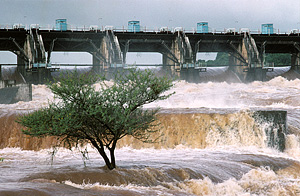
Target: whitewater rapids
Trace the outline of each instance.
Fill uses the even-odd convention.
[[[96,151],[87,144],[89,160],[83,160],[80,152],[75,149],[71,151],[60,147],[55,156],[51,161],[51,146],[56,140],[52,138],[42,139],[30,139],[20,133],[20,126],[14,123],[15,114],[32,111],[47,105],[49,100],[53,100],[53,95],[45,85],[33,85],[33,100],[29,102],[20,102],[9,105],[0,105],[1,142],[0,157],[4,159],[0,164],[2,174],[0,178],[0,195],[133,195],[260,195],[300,195],[300,145],[299,141],[300,125],[300,79],[289,80],[281,76],[278,76],[266,82],[253,82],[248,84],[220,82],[209,82],[196,84],[178,80],[170,91],[177,93],[168,99],[146,105],[145,108],[161,107],[162,111],[160,119],[164,124],[164,137],[160,144],[143,144],[128,138],[120,141],[119,147],[116,151],[118,169],[111,171],[104,169],[104,163]],[[248,111],[265,110],[286,110],[288,114],[288,125],[289,133],[286,137],[286,150],[282,152],[267,147],[265,134],[255,124]]]

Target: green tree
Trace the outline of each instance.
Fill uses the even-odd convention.
[[[51,136],[56,136],[62,139],[65,145],[70,147],[75,143],[76,145],[88,142],[95,147],[104,160],[108,168],[112,170],[116,167],[115,156],[114,152],[116,147],[117,141],[128,135],[145,142],[154,142],[148,138],[152,133],[157,131],[156,115],[159,109],[146,110],[142,108],[144,104],[150,103],[159,100],[164,100],[173,94],[162,94],[173,86],[172,81],[165,77],[157,77],[150,70],[142,71],[133,69],[127,74],[117,73],[111,86],[109,86],[102,77],[99,82],[101,86],[100,90],[96,90],[93,85],[99,78],[92,75],[79,75],[77,72],[71,73],[66,77],[54,82],[48,86],[60,102],[49,103],[49,106],[19,117],[17,122],[24,126],[23,133],[29,135],[38,137]],[[109,154],[104,150],[108,149]]]
[[[224,52],[218,52],[215,60],[215,64],[218,65],[229,65],[229,57],[228,53]]]
[[[266,63],[274,63],[274,65],[290,65],[291,63],[291,54],[287,53],[268,53],[265,55],[265,59]]]
[[[205,61],[205,60],[200,59],[199,58],[197,62],[200,63],[206,64],[205,63],[208,65],[229,65],[229,58],[228,53],[224,52],[218,52],[215,60],[209,60]]]

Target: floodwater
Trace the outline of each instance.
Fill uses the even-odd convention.
[[[118,168],[112,171],[107,170],[102,159],[94,149],[88,145],[83,148],[88,150],[88,160],[83,159],[79,149],[69,150],[62,148],[55,149],[55,157],[50,156],[54,149],[50,147],[56,143],[55,138],[28,138],[20,133],[20,126],[14,122],[16,114],[31,111],[46,106],[49,100],[53,100],[53,95],[45,85],[33,85],[33,100],[29,102],[20,102],[10,105],[0,104],[0,157],[4,159],[0,164],[1,171],[0,182],[0,195],[141,195],[241,195],[245,196],[256,195],[300,195],[300,145],[299,141],[300,129],[300,81],[297,73],[285,68],[269,75],[270,80],[265,82],[240,83],[237,79],[232,80],[232,74],[230,81],[224,82],[217,81],[198,83],[189,83],[185,81],[176,81],[173,90],[177,93],[168,99],[146,105],[144,108],[161,107],[162,111],[159,118],[162,124],[161,133],[165,134],[159,142],[154,144],[144,144],[127,137],[120,141],[116,154]],[[286,136],[286,149],[282,152],[267,146],[267,136],[250,114],[254,110],[286,110],[288,115],[287,123],[289,132]],[[209,72],[216,78],[226,78],[228,69],[219,68]]]

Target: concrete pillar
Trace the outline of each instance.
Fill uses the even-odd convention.
[[[176,63],[172,60],[170,59],[172,58],[171,55],[172,54],[166,53],[168,54],[163,54],[162,56],[163,60],[162,58],[163,65],[172,66],[176,65],[174,64]]]
[[[111,60],[111,54],[109,46],[109,41],[107,37],[106,36],[102,38],[100,46],[95,46],[97,45],[92,44],[94,48],[95,51],[94,51],[92,59],[93,63],[93,68],[92,68],[96,73],[100,73],[101,71],[106,70],[109,68],[112,61]]]
[[[237,45],[231,44],[231,47],[234,48],[229,57],[229,65],[237,66],[241,66],[245,65],[245,67],[247,67],[248,61],[248,55],[244,42],[241,43]]]
[[[183,64],[184,62],[184,57],[183,59],[184,53],[183,55],[183,50],[182,45],[183,47],[182,39],[179,38],[181,37],[177,37],[170,43],[165,43],[163,42],[162,44],[164,48],[163,57],[163,64],[166,65],[172,65],[179,66]]]
[[[240,43],[238,49],[239,50],[243,57],[246,61],[248,63],[252,63],[248,61],[250,61],[250,60],[248,56],[248,54],[244,40],[241,45]],[[239,65],[242,65],[243,64],[240,60],[239,63]]]
[[[122,64],[123,62],[123,67],[126,66],[126,59],[127,51],[123,51],[122,54],[123,52],[123,59]]]
[[[247,82],[260,81],[264,81],[266,80],[266,76],[267,70],[262,68],[263,67],[257,67],[255,68],[256,67],[247,69],[245,77],[245,80],[243,81]]]
[[[25,76],[26,83],[37,84],[44,84],[48,82],[53,80],[50,69],[45,68],[41,67],[39,68],[33,72],[26,72]]]
[[[183,64],[184,62],[184,57],[182,45],[183,45],[182,41],[183,40],[179,38],[181,37],[177,37],[172,44],[172,49],[176,57],[179,62],[179,64]]]
[[[169,69],[169,70],[172,76],[176,78],[182,78],[180,69],[180,65],[179,64],[174,62],[174,57],[169,53],[165,54],[162,55],[163,61],[163,65],[170,68]]]
[[[200,80],[199,71],[198,69],[190,68],[188,69],[186,69],[186,77],[188,78],[185,80],[191,83],[198,83]]]
[[[292,69],[297,69],[297,68],[300,64],[300,53],[293,53],[291,56],[291,65]]]
[[[26,63],[23,59],[18,56],[17,57],[17,68],[18,72],[24,76],[26,73],[26,69],[27,61]]]
[[[4,82],[1,82],[0,80],[0,104],[11,104],[16,103],[20,101],[26,101],[24,102],[31,101],[32,99],[32,85],[30,84],[21,84],[15,85],[17,84],[5,85],[1,85],[1,83],[5,83],[8,81]]]
[[[243,71],[248,68],[248,66],[244,66],[244,62],[241,61],[240,58],[243,58],[239,56],[242,55],[244,59],[247,59],[247,52],[244,43],[240,43],[236,48],[237,51],[234,51],[229,57],[229,65],[231,70],[236,73],[236,74],[240,79],[241,81],[245,81],[247,76],[247,74]]]
[[[102,67],[106,68],[110,67],[112,63],[112,57],[111,50],[109,42],[109,39],[107,37],[103,37],[103,39],[100,46],[100,52],[102,56],[105,60],[105,62],[103,59],[103,64],[104,66]]]
[[[248,52],[244,40],[236,49],[235,54],[229,58],[229,62],[231,66],[232,64],[231,70],[235,72],[240,79],[241,81],[246,82],[261,81],[265,81],[266,79],[266,70],[262,68],[261,64],[257,63],[254,58],[252,63],[251,59],[252,58],[248,56]],[[246,61],[244,62],[239,59],[243,58]]]
[[[26,41],[25,41],[23,49],[28,58],[29,58],[30,62],[35,63],[35,55],[36,57],[35,53],[34,44],[34,40],[31,39],[30,35],[27,35]]]
[[[127,40],[125,44],[124,50],[122,52],[123,56],[121,57],[123,57],[122,61],[123,65],[123,67],[126,66],[126,62],[127,52],[129,51],[130,43],[131,40]]]

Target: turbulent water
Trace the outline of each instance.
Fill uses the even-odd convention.
[[[53,100],[53,95],[45,85],[33,85],[33,100],[29,102],[20,102],[9,105],[0,105],[0,157],[4,159],[0,164],[1,171],[0,182],[0,195],[246,195],[300,195],[300,145],[299,141],[300,129],[300,82],[298,74],[286,68],[279,70],[269,75],[270,80],[266,82],[253,82],[248,84],[240,83],[225,67],[207,71],[214,78],[228,78],[231,80],[197,83],[190,83],[182,80],[175,82],[175,87],[169,91],[176,91],[175,95],[166,100],[149,104],[144,108],[162,107],[159,117],[161,124],[161,140],[154,144],[144,144],[131,138],[125,138],[120,141],[116,154],[118,168],[112,171],[105,169],[103,161],[96,151],[87,144],[88,160],[82,158],[81,149],[68,150],[63,148],[54,149],[50,148],[57,143],[56,138],[30,138],[21,134],[19,125],[14,122],[17,114],[31,111],[46,106],[49,100]],[[250,113],[255,110],[286,110],[288,117],[287,123],[289,132],[286,136],[286,148],[284,152],[280,152],[267,146],[267,137],[260,124],[255,121]],[[52,152],[56,153],[54,157],[50,156]]]

